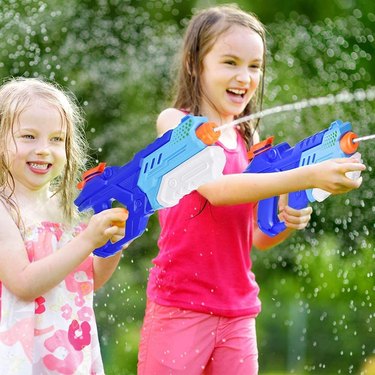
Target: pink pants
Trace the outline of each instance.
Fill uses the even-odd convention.
[[[138,375],[226,375],[230,374],[237,375],[258,375],[258,354],[256,338],[255,318],[249,317],[227,318],[171,307],[160,306],[148,300],[141,336],[138,358]]]

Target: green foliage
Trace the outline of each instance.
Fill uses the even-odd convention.
[[[225,1],[136,0],[3,0],[0,9],[0,76],[37,76],[56,81],[74,92],[85,111],[87,120],[87,133],[94,158],[113,164],[123,164],[155,138],[154,124],[157,114],[166,106],[171,82],[169,76],[184,26],[195,9]],[[372,163],[375,153],[372,141],[360,145],[361,155],[368,166],[361,189],[344,196],[331,197],[322,203],[313,205],[314,212],[310,227],[270,252],[252,252],[254,267],[260,287],[263,310],[258,319],[258,333],[261,373],[296,373],[337,374],[358,373],[362,362],[374,352],[374,284],[373,280],[375,208],[374,199],[375,181]],[[276,143],[287,141],[292,145],[301,139],[327,127],[336,119],[351,122],[359,136],[375,133],[374,88],[375,66],[373,62],[375,13],[371,1],[297,1],[279,2],[256,0],[250,1],[236,1],[245,9],[255,12],[266,25],[268,32],[268,68],[266,74],[266,93],[264,109],[313,97],[326,97],[348,92],[357,94],[357,100],[345,100],[327,105],[292,111],[266,117],[262,121],[261,136],[275,135]],[[96,309],[104,361],[108,374],[135,374],[139,334],[145,306],[147,273],[157,249],[158,224],[156,214],[150,220],[147,232],[133,243],[125,253],[118,270],[109,282],[96,296]]]

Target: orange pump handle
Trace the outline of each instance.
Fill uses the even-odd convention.
[[[347,154],[352,154],[356,152],[359,146],[359,143],[354,143],[353,140],[354,139],[358,137],[354,132],[347,132],[341,137],[340,142],[340,147],[343,152]]]
[[[126,227],[125,226],[125,221],[113,221],[112,224],[112,226],[116,226],[120,228]],[[128,210],[126,208],[122,208],[122,209],[124,212],[124,214],[128,214]]]
[[[273,139],[274,141],[274,136],[270,136],[265,140],[258,143],[252,146],[248,152],[247,155],[249,159],[249,163],[253,158],[259,154],[267,150],[272,147]]]
[[[81,181],[77,184],[77,188],[80,190],[82,190],[86,183],[94,177],[101,174],[104,170],[106,166],[106,163],[104,162],[100,163],[99,162],[98,166],[92,168],[88,170],[82,174],[82,181]]]
[[[214,128],[218,126],[213,122],[206,122],[199,126],[196,130],[196,135],[203,143],[207,145],[211,145],[218,141],[218,140],[220,136],[220,131],[214,132]]]

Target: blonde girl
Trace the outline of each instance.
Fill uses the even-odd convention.
[[[0,374],[104,374],[93,307],[93,292],[108,280],[117,265],[120,255],[105,259],[93,257],[91,253],[94,249],[103,245],[109,240],[116,241],[124,235],[124,228],[112,225],[115,220],[124,223],[128,215],[121,209],[111,209],[92,216],[87,224],[80,223],[73,202],[77,178],[84,165],[86,145],[83,137],[82,117],[73,97],[56,85],[32,78],[17,78],[6,81],[0,89],[0,301]]]

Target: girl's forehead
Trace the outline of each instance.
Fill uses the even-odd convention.
[[[257,38],[263,44],[262,38],[257,32],[250,28],[240,25],[232,25],[218,36],[216,40],[217,43],[223,43],[230,42],[231,44],[235,44],[240,43],[247,40]]]
[[[46,128],[53,129],[53,128],[62,130],[66,128],[66,121],[64,121],[64,117],[60,109],[55,105],[45,100],[36,99],[38,100],[32,100],[20,113],[18,117],[18,121],[14,124],[16,128],[35,127]]]
[[[248,54],[254,55],[259,58],[262,58],[264,50],[264,46],[262,38],[257,32],[248,27],[243,26],[239,25],[232,25],[228,29],[218,36],[212,48],[212,50],[218,53],[223,54]]]

